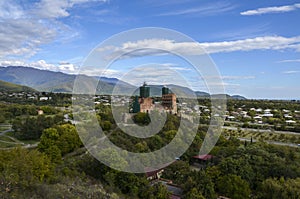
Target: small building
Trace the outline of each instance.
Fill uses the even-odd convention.
[[[140,112],[140,107],[138,95],[137,97],[136,95],[133,103],[132,110],[133,113],[137,113]]]
[[[264,117],[273,117],[273,114],[271,113],[265,113],[261,116]]]
[[[39,100],[41,101],[45,101],[49,100],[49,97],[40,97]]]
[[[162,98],[161,103],[162,107],[160,109],[157,103],[155,104],[153,99],[150,95],[150,88],[144,81],[144,83],[140,88],[140,96],[135,97],[131,107],[130,110],[133,113],[143,112],[146,113],[150,112],[155,109],[159,110],[160,111],[168,111],[173,114],[176,114],[177,112],[176,96],[175,94],[170,92],[169,88],[163,87],[162,90]]]
[[[170,93],[162,95],[162,105],[164,108],[166,110],[170,111],[172,113],[177,113],[176,97],[177,96],[173,93]]]
[[[214,157],[211,155],[208,154],[204,155],[197,155],[192,157],[195,159],[197,159],[203,162],[205,162],[212,159]]]
[[[40,109],[37,111],[38,115],[43,115],[44,114],[43,110]]]
[[[228,116],[227,119],[230,120],[234,120],[236,118],[233,116]]]
[[[157,182],[163,184],[167,189],[169,193],[170,191],[170,199],[181,199],[183,194],[183,191],[181,187],[175,184],[173,184],[173,182],[169,180],[165,179],[162,179]]]
[[[203,169],[208,165],[206,164],[212,163],[213,157],[212,155],[207,154],[205,155],[197,155],[192,157],[193,159],[193,165],[199,167]]]
[[[161,178],[162,174],[164,171],[163,169],[153,170],[155,171],[148,171],[148,173],[146,168],[146,174],[147,180],[151,181],[158,180]]]
[[[293,120],[286,120],[286,123],[289,124],[295,124],[297,122]]]
[[[154,109],[153,99],[149,97],[145,98],[140,98],[139,100],[140,108],[140,112],[148,113],[149,112]]]
[[[143,86],[140,87],[140,97],[143,98],[149,98],[150,96],[150,88],[151,87],[147,86],[146,82],[144,82]]]
[[[254,111],[258,112],[262,112],[262,110],[263,109],[259,108]]]

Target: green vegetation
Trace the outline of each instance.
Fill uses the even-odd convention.
[[[143,125],[148,125],[151,121],[149,115],[146,113],[138,112],[140,113],[135,114],[133,120],[136,124]]]
[[[52,126],[59,123],[63,122],[63,116],[61,115],[57,115],[53,117],[47,117],[43,115],[40,115],[36,117],[29,116],[24,118],[18,118],[14,120],[13,124],[13,128],[15,132],[15,136],[19,139],[24,140],[32,140],[39,139],[41,135],[43,130]]]
[[[0,80],[0,92],[23,92],[21,91],[28,92],[35,92],[35,90],[29,87],[20,85],[7,82]]]
[[[239,129],[235,130],[231,129],[224,129],[224,136],[232,136],[240,138],[244,138],[248,140],[253,139],[261,141],[279,142],[286,143],[296,144],[300,143],[300,133],[291,133],[293,134],[286,132],[288,133],[274,131],[268,130],[270,131],[262,131],[256,130],[242,129],[244,130]]]
[[[228,100],[227,105],[227,116],[230,116],[232,118],[226,120],[225,125],[228,126],[241,127],[255,129],[267,129],[281,131],[287,131],[300,132],[300,105],[299,101],[262,100]]]
[[[46,129],[44,130],[39,143],[38,148],[41,152],[43,152],[48,155],[53,162],[60,162],[62,156],[73,151],[78,148],[82,145],[79,137],[74,126],[69,124],[63,124],[65,125],[54,126],[56,127]]]
[[[44,94],[56,96],[59,106],[50,101],[40,103],[0,103],[0,112],[2,116],[0,130],[0,148],[7,148],[0,151],[0,198],[137,198],[164,199],[170,197],[170,193],[165,185],[155,181],[149,181],[145,174],[136,174],[117,171],[100,162],[90,155],[83,146],[77,134],[75,126],[69,122],[74,118],[66,106],[69,99],[65,94]],[[207,132],[210,113],[206,108],[200,108],[202,112],[200,120],[200,125],[191,145],[182,156],[164,169],[161,177],[170,181],[182,190],[182,199],[214,199],[221,195],[232,199],[239,198],[298,198],[300,194],[300,147],[288,147],[272,145],[260,141],[268,140],[297,143],[300,137],[296,134],[280,133],[272,131],[257,132],[251,129],[245,130],[240,128],[234,129],[225,129],[211,153],[212,159],[204,163],[195,163],[193,156],[198,154]],[[99,124],[105,132],[109,140],[121,148],[137,153],[155,151],[169,143],[173,140],[181,123],[178,116],[167,114],[167,120],[160,132],[153,136],[144,139],[130,136],[118,128],[114,120],[109,106],[99,103],[95,108]],[[121,169],[130,165],[123,156],[111,148],[107,148],[99,153],[107,159],[112,160],[115,167]],[[229,107],[232,111],[241,106],[248,107],[267,107],[276,106],[278,109],[285,106],[275,102],[256,104],[256,101],[242,100],[243,101],[229,100]],[[147,113],[139,113],[133,117],[136,123],[147,126]],[[286,109],[298,110],[298,104],[294,102],[287,102]],[[201,98],[200,103],[210,109],[210,100]],[[237,138],[253,139],[258,142],[241,141]],[[43,110],[42,114],[38,115],[38,110]],[[68,115],[69,120],[66,121],[64,115]],[[8,132],[11,128],[10,123],[14,132]],[[189,139],[189,133],[184,136]],[[181,147],[180,142],[176,147]],[[188,124],[184,128],[189,129]]]

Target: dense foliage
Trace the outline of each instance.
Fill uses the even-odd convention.
[[[77,134],[75,126],[65,120],[66,113],[71,121],[73,115],[64,107],[52,106],[51,103],[42,105],[32,104],[19,104],[1,103],[0,108],[0,123],[6,123],[13,122],[13,136],[18,139],[27,140],[37,139],[38,147],[31,149],[26,149],[26,145],[15,149],[0,150],[0,198],[139,198],[162,199],[171,197],[165,185],[154,181],[149,181],[144,173],[140,174],[126,173],[112,169],[97,160],[89,154],[83,146]],[[204,163],[196,164],[193,156],[198,154],[208,128],[209,112],[201,115],[201,123],[190,147],[181,157],[164,169],[163,177],[182,189],[182,197],[188,199],[214,199],[221,195],[232,199],[239,198],[299,198],[300,192],[300,148],[272,145],[261,142],[241,141],[232,134],[220,137],[216,145],[211,152],[212,159]],[[116,125],[109,107],[101,103],[95,107],[99,124],[105,132],[110,141],[118,146],[133,152],[148,152],[157,150],[169,143],[174,139],[180,124],[180,116],[167,114],[167,120],[160,132],[153,136],[143,139],[131,136],[125,133]],[[233,111],[241,106],[245,108],[271,107],[284,108],[292,110],[299,110],[298,104],[293,102],[286,102],[285,106],[276,101],[261,101],[233,100],[228,102],[228,109]],[[126,167],[129,163],[119,154],[115,154],[113,150],[101,151],[108,158],[114,157],[115,164]],[[133,120],[141,125],[147,125],[147,114],[137,114]],[[210,101],[206,99],[201,99],[201,104],[210,109]],[[38,110],[43,110],[43,115],[38,115]]]

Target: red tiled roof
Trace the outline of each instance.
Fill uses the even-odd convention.
[[[164,169],[160,169],[158,170],[157,170],[146,172],[146,176],[149,177],[155,175]]]
[[[208,160],[214,157],[211,155],[196,155],[198,156],[193,156],[193,158],[203,160]]]
[[[177,196],[172,194],[170,197],[170,199],[181,199],[181,197]]]

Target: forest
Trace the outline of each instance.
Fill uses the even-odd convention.
[[[52,102],[42,104],[36,103],[18,103],[1,101],[0,106],[1,124],[11,124],[13,130],[1,136],[8,136],[26,143],[35,142],[35,146],[18,145],[0,150],[0,198],[150,198],[157,199],[170,198],[171,194],[165,185],[156,181],[149,180],[145,173],[136,174],[124,172],[113,169],[98,161],[87,151],[77,133],[76,127],[67,119],[65,115],[72,119],[72,114],[66,106],[56,105]],[[200,165],[195,163],[193,156],[197,155],[202,144],[207,131],[207,120],[202,120],[194,140],[186,152],[163,170],[161,178],[170,181],[182,190],[180,198],[193,199],[214,199],[222,196],[234,199],[245,198],[275,198],[297,199],[300,195],[300,147],[292,147],[275,145],[260,141],[242,141],[234,134],[222,134],[210,154],[214,158]],[[125,134],[117,125],[113,118],[110,107],[101,103],[95,107],[99,124],[112,142],[116,145],[133,152],[141,153],[156,150],[171,142],[178,130],[180,123],[180,116],[168,114],[166,122],[159,133],[146,139],[138,138]],[[234,100],[228,102],[228,109],[245,105],[251,107],[276,106],[275,102]],[[140,125],[146,125],[150,122],[147,113],[138,113],[133,118],[134,122]],[[286,109],[298,109],[299,103],[281,102],[276,105]],[[107,158],[112,158],[119,164],[126,165],[126,160],[121,156],[108,155]],[[209,107],[209,99],[199,103]],[[43,114],[39,114],[39,110],[43,110]],[[207,118],[204,114],[203,119]]]

